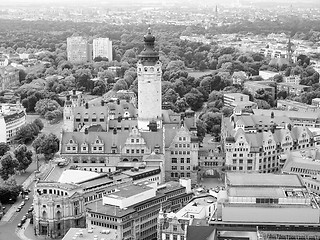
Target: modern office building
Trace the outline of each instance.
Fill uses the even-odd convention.
[[[167,211],[176,211],[187,204],[188,201],[192,198],[193,194],[191,191],[191,180],[183,180],[179,182],[169,182],[163,185],[157,186],[155,183],[145,182],[129,186],[117,188],[113,193],[105,195],[103,199],[87,205],[87,223],[88,227],[103,227],[108,230],[117,232],[119,239],[139,239],[144,240],[157,238],[158,215],[161,208],[165,209]]]
[[[285,231],[302,231],[304,230],[318,232],[320,228],[319,216],[320,217],[319,205],[305,185],[300,177],[296,175],[255,174],[231,173],[227,173],[225,181],[225,190],[218,201],[217,210],[213,216],[209,221],[209,224],[219,227],[224,227],[225,230],[230,229],[249,229],[256,230],[256,229]]]
[[[113,60],[112,41],[108,38],[95,38],[97,39],[93,39],[93,45],[92,43],[93,49],[93,59],[95,59],[97,57],[108,58],[109,62]]]
[[[0,142],[10,143],[14,138],[17,133],[17,132],[26,122],[26,115],[25,108],[18,102],[15,104],[1,104],[0,107]]]
[[[20,82],[19,81],[19,71],[18,69],[11,66],[7,66],[3,67],[0,67],[0,90],[3,91],[8,90],[13,88],[17,88]]]
[[[67,56],[68,60],[72,63],[77,64],[88,62],[92,60],[92,45],[89,44],[87,39],[83,37],[79,36],[75,36],[77,37],[71,37],[67,38]]]
[[[232,107],[232,103],[237,102],[248,102],[249,100],[249,96],[241,93],[227,93],[223,95],[224,106],[230,107],[231,105]]]

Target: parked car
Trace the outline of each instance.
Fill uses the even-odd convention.
[[[20,205],[23,206],[25,205],[25,201],[22,201]]]
[[[22,224],[20,223],[18,223],[17,227],[20,228],[22,227]]]
[[[16,212],[20,212],[21,210],[21,206],[19,206],[16,210]]]
[[[25,196],[24,200],[27,201],[29,200],[29,196]]]

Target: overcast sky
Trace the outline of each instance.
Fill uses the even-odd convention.
[[[98,5],[102,3],[105,4],[111,4],[108,6],[119,5],[133,5],[146,3],[159,4],[164,3],[179,2],[182,6],[187,3],[192,3],[197,4],[201,3],[210,5],[211,4],[218,4],[224,5],[237,3],[241,3],[246,4],[250,3],[254,5],[257,4],[257,6],[260,2],[264,3],[287,4],[299,4],[300,6],[304,5],[307,7],[308,5],[313,6],[320,6],[320,0],[138,0],[140,1],[134,0],[0,0],[0,5],[9,5],[13,6],[30,5],[49,5],[53,4],[53,6],[62,5],[70,5],[87,4],[91,6]]]

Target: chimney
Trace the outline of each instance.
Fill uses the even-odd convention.
[[[85,103],[85,108],[88,109],[89,107],[88,103]]]
[[[84,133],[87,134],[88,134],[88,128],[85,128],[85,129]]]
[[[113,132],[114,136],[115,135],[117,134],[117,130],[116,127],[114,127]]]
[[[120,99],[117,99],[117,105],[120,105]]]
[[[274,116],[274,112],[271,112],[271,117],[273,120]]]
[[[76,91],[77,90],[73,89],[73,95],[76,95]]]
[[[67,101],[71,100],[70,99],[70,95],[67,95],[66,98]]]
[[[101,100],[101,106],[104,106],[104,100]]]
[[[121,122],[122,120],[122,116],[118,116],[118,122]]]

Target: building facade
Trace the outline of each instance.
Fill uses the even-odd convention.
[[[0,90],[3,91],[13,88],[17,87],[19,84],[19,70],[11,66],[7,66],[5,67],[0,68]]]
[[[144,38],[145,44],[145,49],[141,52],[139,56],[139,60],[137,64],[138,93],[138,128],[142,130],[149,130],[149,126],[152,124],[155,124],[154,128],[162,128],[162,103],[161,82],[161,78],[162,72],[161,67],[161,63],[159,60],[159,53],[154,50],[155,37],[151,34],[151,30],[149,28],[148,33]]]
[[[319,232],[320,225],[319,218],[320,217],[319,206],[299,176],[295,175],[257,174],[227,173],[225,191],[218,201],[217,209],[214,219],[210,219],[209,224],[214,226],[232,230],[236,228],[256,231],[257,228],[272,231],[310,231]]]
[[[26,122],[26,115],[25,108],[19,103],[15,104],[2,104],[0,107],[0,130],[1,128],[0,137],[0,142],[10,143],[14,138],[17,133],[17,132]]]
[[[117,231],[117,236],[121,239],[142,239],[140,240],[156,239],[157,235],[158,215],[161,208],[165,209],[168,211],[175,211],[185,205],[192,198],[193,194],[190,190],[191,186],[190,180],[185,187],[179,183],[173,182],[160,186],[146,182],[131,186],[130,188],[119,188],[111,194],[104,197],[102,201],[88,205],[87,218],[87,223],[89,227],[101,226],[112,231]]]
[[[92,60],[92,46],[88,44],[88,40],[83,37],[79,36],[75,37],[71,37],[67,38],[67,54],[68,60],[72,63],[78,64],[87,62]]]
[[[113,59],[112,45],[112,41],[107,38],[95,38],[97,39],[93,39],[93,59],[94,59],[99,56],[100,57],[105,58],[103,57],[108,58],[109,61],[112,61]]]
[[[233,116],[229,119],[227,118],[223,120],[222,127],[222,140],[226,157],[226,165],[231,171],[250,172],[260,172],[262,173],[277,172],[282,168],[285,162],[281,157],[281,155],[287,152],[298,149],[305,149],[314,146],[314,134],[306,127],[296,126],[292,127],[288,118],[284,118],[271,116],[262,116],[249,115],[245,116]]]

